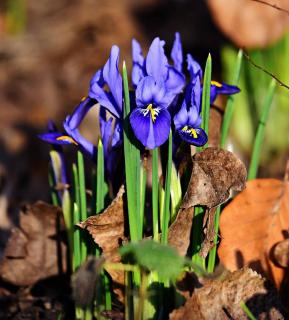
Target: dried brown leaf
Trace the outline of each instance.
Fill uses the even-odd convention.
[[[169,245],[173,247],[177,250],[180,255],[185,256],[187,252],[190,242],[190,237],[193,217],[194,215],[194,209],[195,208],[192,207],[185,209],[180,209],[177,216],[176,220],[173,223],[169,228],[168,237],[168,241]]]
[[[289,197],[289,183],[273,179],[257,179],[248,182],[245,190],[241,193],[223,210],[220,220],[221,241],[218,253],[221,261],[227,269],[233,271],[247,264],[256,270],[264,273],[273,280],[279,288],[285,274],[285,270],[277,266],[270,258],[270,252],[278,242],[288,238],[289,220],[289,209],[288,205]]]
[[[229,37],[237,46],[250,48],[265,47],[281,38],[285,33],[289,25],[289,14],[273,7],[274,5],[289,11],[289,4],[287,0],[283,0],[265,1],[273,6],[270,6],[256,1],[248,0],[236,0],[232,1],[222,0],[208,0],[207,2],[213,18],[218,27],[223,31],[225,35]]]
[[[126,239],[125,234],[124,198],[125,194],[124,188],[122,185],[116,197],[103,213],[89,217],[88,219],[78,224],[78,226],[84,229],[87,229],[90,234],[102,250],[103,256],[104,258],[113,262],[120,262],[120,257],[118,253],[118,249],[123,241]],[[107,269],[114,282],[114,291],[122,302],[124,298],[122,288],[124,281],[124,273],[123,271]]]
[[[181,206],[183,208],[188,208],[197,205],[203,205],[209,208],[214,207],[228,199],[231,190],[241,191],[245,186],[246,174],[247,174],[245,166],[240,159],[239,159],[231,152],[221,149],[210,147],[197,154],[193,157],[193,169],[188,189]]]
[[[227,274],[225,278],[208,281],[202,288],[195,289],[193,295],[186,302],[184,306],[174,311],[170,315],[170,320],[194,320],[198,319],[207,320],[223,320],[231,319],[246,320],[247,316],[241,308],[240,303],[244,301],[253,314],[259,319],[284,319],[282,307],[276,291],[271,284],[250,268],[245,268],[235,272]]]
[[[289,239],[286,239],[276,244],[273,248],[272,257],[274,262],[278,264],[277,265],[284,268],[288,268],[289,266]]]
[[[66,270],[66,247],[61,237],[60,233],[65,229],[61,210],[57,207],[39,201],[32,205],[26,206],[20,214],[19,228],[14,229],[8,242],[5,250],[4,257],[1,262],[0,267],[1,278],[7,282],[17,286],[31,285],[40,280],[60,273]]]

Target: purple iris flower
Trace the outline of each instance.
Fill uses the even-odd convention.
[[[132,79],[133,84],[136,88],[140,82],[144,77],[149,76],[153,77],[158,83],[163,83],[163,85],[166,89],[169,95],[175,96],[182,91],[185,84],[185,78],[180,70],[182,63],[182,59],[180,56],[178,47],[180,46],[180,40],[178,35],[175,40],[172,53],[172,57],[174,61],[174,66],[171,66],[168,62],[168,60],[164,52],[164,48],[165,42],[157,37],[153,41],[150,47],[146,58],[144,58],[140,45],[134,38],[132,41],[132,56],[133,60]]]
[[[196,77],[194,81],[187,87],[184,99],[181,106],[179,112],[175,115],[174,120],[175,128],[180,137],[185,141],[196,146],[202,146],[207,143],[208,139],[207,135],[204,130],[200,127],[202,120],[200,115],[201,109],[200,110],[201,96],[201,87],[200,78]]]
[[[159,38],[155,38],[150,47],[146,58],[143,57],[139,43],[133,39],[133,61],[132,82],[136,88],[135,95],[136,106],[130,116],[130,123],[133,131],[138,140],[147,148],[153,149],[163,144],[168,138],[171,125],[171,116],[167,109],[174,99],[182,90],[185,83],[185,79],[183,75],[177,68],[181,68],[182,60],[177,54],[175,49],[173,54],[176,67],[170,66],[164,52],[164,46],[165,42],[160,40]]]
[[[211,81],[211,85],[210,100],[211,105],[215,100],[218,94],[230,95],[235,94],[240,92],[240,89],[236,86],[230,85],[225,83],[221,83],[216,81]]]
[[[82,136],[79,130],[79,127],[83,119],[87,113],[95,104],[100,103],[101,107],[99,122],[100,120],[101,137],[104,146],[105,158],[109,156],[108,151],[110,142],[112,147],[116,147],[120,145],[122,140],[122,126],[119,119],[122,117],[122,80],[118,69],[119,53],[119,47],[113,46],[108,60],[102,69],[96,72],[91,81],[90,84],[89,96],[83,99],[71,115],[67,116],[63,124],[65,130],[64,134],[60,132],[47,133],[40,135],[41,139],[50,143],[57,144],[73,144],[77,146],[92,157],[95,158],[97,153],[97,148],[89,141]],[[117,118],[113,131],[112,118],[107,120],[104,108]],[[109,92],[104,89],[105,84],[109,87],[110,91]]]
[[[216,99],[218,94],[230,95],[233,94],[240,92],[240,89],[236,86],[230,85],[225,83],[221,83],[213,80],[211,81],[210,96],[210,103],[212,104],[215,100]],[[202,69],[201,68],[197,61],[194,60],[190,54],[188,54],[187,57],[188,68],[190,75],[191,79],[195,79],[195,77],[200,77],[198,78],[202,79],[203,75]]]

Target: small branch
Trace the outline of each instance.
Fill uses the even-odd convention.
[[[250,0],[261,4],[262,4],[266,5],[275,9],[283,12],[289,15],[289,10],[287,10],[274,4],[261,0]]]
[[[261,66],[257,64],[253,61],[245,50],[244,51],[244,55],[248,62],[252,64],[253,66],[262,71],[271,77],[276,80],[277,83],[281,86],[287,88],[285,89],[289,89],[289,86],[287,85],[276,77],[276,76]],[[251,1],[256,1],[254,0],[253,0]]]

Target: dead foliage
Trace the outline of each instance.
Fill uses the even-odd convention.
[[[224,320],[230,319],[247,320],[247,316],[241,308],[240,304],[243,300],[257,319],[284,319],[283,310],[275,289],[267,280],[263,278],[256,272],[249,268],[245,268],[231,273],[229,273],[222,278],[214,280],[209,280],[203,287],[195,289],[192,296],[188,299],[183,307],[173,311],[170,315],[170,320],[213,320],[217,319]]]
[[[246,176],[246,169],[243,163],[233,153],[217,148],[210,147],[192,157],[193,166],[192,173],[186,195],[185,195],[176,219],[169,229],[168,239],[168,243],[175,248],[176,248],[180,255],[185,255],[189,246],[194,208],[195,205],[202,205],[208,208],[205,216],[203,225],[205,234],[205,238],[202,246],[201,255],[205,258],[214,244],[213,241],[215,235],[214,226],[214,219],[215,211],[214,207],[228,199],[231,190],[240,190],[244,188]]]
[[[248,265],[266,275],[273,280],[278,288],[285,276],[285,270],[276,264],[272,256],[272,250],[278,248],[278,243],[289,237],[289,209],[288,205],[289,197],[289,189],[288,182],[274,179],[257,179],[248,182],[245,190],[237,196],[222,212],[220,221],[221,241],[218,252],[220,260],[228,269],[232,271],[244,266]]]
[[[288,29],[289,23],[289,17],[288,13],[281,10],[277,10],[274,6],[277,6],[286,10],[289,10],[289,5],[287,0],[281,0],[267,1],[266,2],[273,5],[271,6],[257,1],[247,0],[235,0],[229,2],[225,0],[209,0],[207,2],[213,18],[216,24],[222,31],[229,38],[239,47],[254,48],[263,48],[273,43],[282,37]]]
[[[193,158],[193,168],[191,177],[188,188],[181,207],[184,208],[188,208],[197,205],[202,205],[211,208],[216,206],[227,200],[231,191],[241,191],[244,187],[247,173],[245,166],[240,159],[238,159],[232,152],[217,148],[210,147],[196,154]]]
[[[0,275],[3,280],[11,284],[18,286],[29,286],[34,284],[41,279],[61,274],[66,271],[67,248],[61,233],[65,230],[62,211],[56,207],[39,201],[34,204],[26,206],[20,213],[19,222],[19,228],[14,228],[9,239],[4,252],[4,256],[0,264]]]
[[[114,262],[120,262],[120,257],[118,253],[118,249],[122,243],[122,242],[126,240],[125,233],[124,201],[125,190],[122,185],[116,197],[103,213],[89,217],[88,219],[78,224],[78,226],[84,229],[87,229],[94,241],[102,250],[102,256],[107,260]],[[119,287],[124,284],[124,272],[122,271],[109,269],[108,271],[114,283],[114,291],[122,302],[123,299],[123,292]]]

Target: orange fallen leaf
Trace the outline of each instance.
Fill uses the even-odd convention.
[[[289,5],[288,0],[284,0],[264,1],[268,4],[250,0],[236,0],[232,1],[222,0],[208,0],[207,3],[209,9],[216,24],[226,36],[230,38],[237,46],[249,48],[263,48],[273,43],[282,37],[288,29],[289,23],[289,16],[287,10],[289,10]],[[278,10],[275,6],[276,6],[285,10]]]
[[[248,182],[246,189],[237,196],[222,212],[220,221],[221,241],[218,253],[221,261],[225,267],[232,271],[247,265],[260,272],[264,273],[273,280],[276,286],[280,287],[285,274],[285,270],[277,266],[271,259],[271,253],[274,246],[285,238],[288,238],[289,222],[289,185],[287,181],[282,181],[274,179],[257,179]]]

